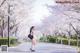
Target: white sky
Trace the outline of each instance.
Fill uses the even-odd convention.
[[[46,17],[50,15],[50,13],[47,7],[45,6],[48,5],[55,5],[55,1],[53,0],[36,0],[34,4],[33,3],[32,13],[31,11],[32,16],[31,17],[35,20],[33,20],[35,24],[41,24],[41,20],[42,20]]]

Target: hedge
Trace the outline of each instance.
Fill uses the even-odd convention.
[[[77,40],[71,40],[70,43],[70,45],[76,46],[77,44]]]
[[[53,37],[49,36],[51,37],[47,37],[48,42],[56,43],[56,41],[57,37]]]
[[[62,44],[68,45],[69,43],[69,39],[70,41],[70,45],[75,46],[77,46],[77,40],[75,39],[70,39],[58,37],[50,36],[45,37],[47,38],[42,37],[41,41],[42,40],[44,39],[44,42],[46,38],[48,43],[49,42],[55,43],[58,42],[56,43],[61,44],[61,40],[62,40]],[[80,47],[80,43],[79,41],[79,45]],[[56,40],[57,40],[57,41],[56,42]]]
[[[61,40],[62,42],[62,44],[68,45],[68,39],[66,38],[62,38],[58,37],[57,40],[58,40],[57,43],[61,44]]]
[[[8,38],[0,38],[0,46],[3,45],[8,45]],[[14,44],[18,41],[17,40],[16,38],[10,38],[10,44]]]
[[[42,42],[46,42],[47,40],[47,38],[45,37],[41,37],[40,40]]]
[[[68,41],[69,40],[66,39],[62,40],[62,44],[68,45]]]

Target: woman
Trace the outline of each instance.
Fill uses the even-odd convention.
[[[35,27],[33,25],[30,29],[30,32],[28,36],[31,40],[32,41],[32,45],[30,49],[32,52],[35,52],[35,48],[34,50],[36,43],[36,41],[34,33]]]

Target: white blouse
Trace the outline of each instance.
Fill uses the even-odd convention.
[[[36,35],[36,31],[34,30],[32,30],[31,35],[33,35],[34,39],[37,39]]]

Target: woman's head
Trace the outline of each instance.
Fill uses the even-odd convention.
[[[31,29],[34,29],[34,26],[32,26]]]
[[[33,26],[30,28],[30,32],[31,34],[32,30],[34,30],[35,26]]]

